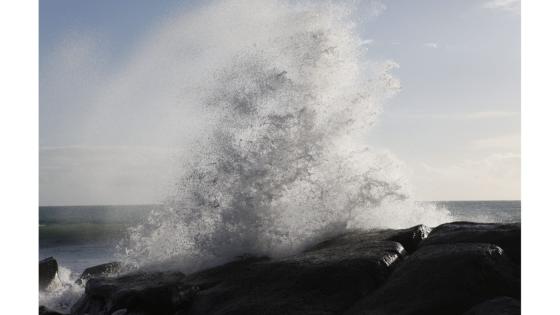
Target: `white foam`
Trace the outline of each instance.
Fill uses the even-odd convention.
[[[45,290],[39,292],[39,304],[47,307],[50,309],[65,313],[69,311],[71,307],[80,297],[84,291],[84,287],[75,283],[77,276],[69,269],[60,265],[57,274],[54,279]]]
[[[175,56],[178,64],[190,64],[184,57],[195,48],[197,52],[186,85],[196,82],[183,106],[199,108],[199,115],[184,118],[185,131],[189,133],[198,125],[198,140],[187,147],[182,178],[163,209],[154,211],[144,224],[133,229],[123,244],[123,260],[140,265],[152,264],[175,259],[186,269],[196,269],[246,253],[275,256],[288,255],[326,235],[354,228],[403,227],[421,223],[433,225],[450,220],[447,210],[414,202],[397,160],[389,154],[376,151],[359,142],[380,115],[384,101],[399,90],[399,82],[390,74],[396,64],[389,61],[374,62],[365,57],[365,48],[352,20],[352,7],[338,3],[302,3],[248,0],[216,2],[172,20],[156,37],[177,39],[172,46],[157,46],[157,41],[146,44],[176,52],[163,55]],[[136,60],[150,67],[150,58]]]

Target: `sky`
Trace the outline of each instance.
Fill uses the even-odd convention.
[[[371,60],[392,60],[400,65],[393,73],[401,82],[401,91],[384,106],[384,112],[367,137],[370,146],[389,150],[403,162],[418,200],[507,200],[520,198],[520,23],[519,0],[426,0],[422,1],[390,0],[384,1],[361,1],[359,5],[367,9],[358,27]],[[182,148],[178,144],[185,140],[167,136],[177,129],[175,117],[194,114],[165,104],[178,103],[173,78],[184,74],[172,72],[169,77],[145,79],[146,74],[155,73],[144,61],[158,58],[158,45],[166,43],[151,40],[154,30],[164,26],[179,12],[196,9],[202,2],[193,1],[99,0],[95,1],[41,0],[40,5],[40,106],[40,186],[40,205],[115,204],[157,203],[171,187],[180,158]],[[157,110],[143,105],[156,102],[160,105]],[[121,92],[135,88],[135,94]]]

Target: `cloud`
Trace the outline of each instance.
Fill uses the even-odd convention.
[[[513,153],[495,153],[475,159],[469,159],[446,165],[433,165],[425,163],[417,165],[413,168],[412,180],[416,188],[417,195],[424,200],[497,200],[520,199],[520,168],[521,158],[519,154]]]
[[[477,111],[479,112],[456,113],[414,113],[410,115],[419,118],[445,119],[462,120],[470,120],[493,119],[518,118],[520,115],[520,113],[515,111]]]
[[[423,46],[430,48],[437,49],[439,46],[439,44],[435,42],[428,42],[423,44],[425,45]]]
[[[482,111],[478,112],[474,112],[466,114],[465,117],[468,119],[478,119],[497,118],[502,118],[517,117],[521,114],[519,112],[511,111]]]
[[[501,10],[519,14],[521,9],[521,1],[519,0],[488,0],[490,1],[486,1],[483,5],[484,8],[491,9]]]
[[[104,146],[65,146],[61,147],[46,147],[40,148],[39,163],[39,201],[41,205],[111,204],[141,204],[161,201],[174,181],[175,171],[180,160],[180,153],[177,149],[160,147]]]
[[[475,140],[470,143],[470,147],[477,150],[485,150],[490,149],[494,150],[499,149],[501,150],[520,151],[520,140],[521,138],[519,134],[513,134],[509,135],[505,135],[480,139]]]

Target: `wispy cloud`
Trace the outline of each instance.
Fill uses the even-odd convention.
[[[481,111],[479,112],[475,112],[469,113],[465,115],[465,118],[472,119],[477,119],[496,118],[501,118],[514,117],[519,116],[519,112],[511,111]]]
[[[506,150],[515,151],[519,152],[520,148],[520,134],[510,134],[508,135],[504,135],[473,140],[470,145],[473,149],[482,150],[497,150]]]
[[[484,2],[483,7],[489,9],[494,9],[506,11],[519,14],[520,13],[521,5],[521,1],[519,0],[489,0],[489,1]]]
[[[520,113],[513,111],[477,111],[479,112],[456,113],[411,113],[410,116],[421,118],[442,119],[465,120],[493,119],[512,118],[519,117]]]
[[[423,46],[430,48],[437,49],[439,46],[439,44],[435,42],[428,42],[423,44],[425,45]]]
[[[493,199],[520,199],[520,168],[521,158],[519,154],[513,153],[495,153],[474,159],[468,159],[451,164],[443,165],[432,165],[424,163],[417,166],[414,170],[413,180],[419,196],[425,200],[470,200]]]

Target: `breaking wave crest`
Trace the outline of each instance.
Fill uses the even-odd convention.
[[[323,237],[349,229],[381,227],[403,227],[421,223],[434,225],[449,220],[449,212],[431,205],[415,203],[411,197],[398,161],[388,153],[375,151],[361,142],[381,112],[383,102],[399,90],[399,82],[390,75],[396,63],[370,61],[352,18],[352,7],[338,3],[302,4],[272,1],[225,1],[214,3],[180,18],[199,21],[192,29],[215,39],[202,38],[191,42],[213,41],[221,43],[218,47],[207,44],[203,54],[221,54],[220,60],[204,66],[205,72],[197,77],[196,96],[188,100],[202,110],[197,118],[184,118],[187,128],[196,120],[203,121],[204,128],[194,145],[189,145],[184,164],[184,174],[164,207],[153,211],[145,223],[133,229],[122,245],[125,261],[142,266],[175,259],[185,268],[195,269],[224,261],[245,253],[274,256],[288,255]]]

